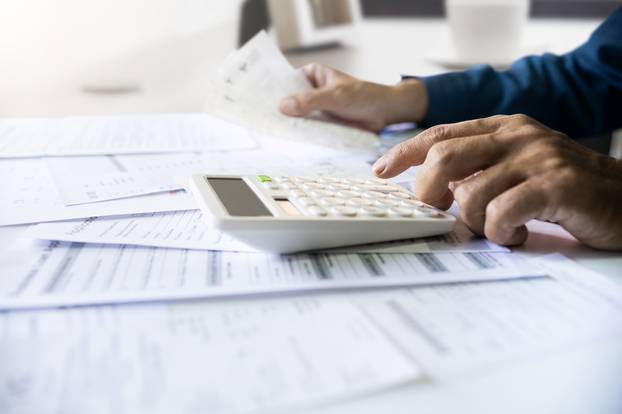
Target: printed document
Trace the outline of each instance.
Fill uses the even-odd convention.
[[[270,175],[337,176],[354,176],[364,178],[371,178],[371,169],[367,158],[339,153],[314,146],[264,139],[258,148],[248,150],[218,151],[203,153],[135,155],[123,155],[88,157],[51,158],[46,161],[57,188],[65,203],[69,205],[89,203],[181,189],[186,187],[190,175],[198,173],[245,175],[266,174]]]
[[[292,118],[281,114],[278,108],[280,100],[287,95],[313,87],[302,72],[292,67],[270,37],[263,30],[241,48],[228,56],[221,66],[206,104],[206,112],[221,117],[258,132],[288,140],[294,140],[353,151],[376,152],[379,145],[377,134],[337,124],[317,115],[307,118]]]
[[[241,303],[191,303],[147,306],[91,307],[43,312],[0,313],[0,411],[5,414],[60,412],[69,414],[147,413],[154,414],[187,413],[231,414],[281,409],[285,412],[297,411],[308,405],[365,394],[416,380],[422,375],[416,364],[397,349],[357,308],[341,297],[310,297]]]
[[[196,209],[197,205],[192,195],[184,191],[178,191],[84,205],[66,206],[57,190],[45,164],[45,159],[24,159],[0,160],[0,177],[11,177],[0,184],[0,190],[3,194],[0,198],[0,226],[74,219],[87,217],[129,214],[150,212],[173,211]]]
[[[229,251],[255,251],[255,249],[242,243],[212,227],[204,217],[199,209],[177,212],[145,213],[126,216],[96,217],[77,220],[38,224],[30,227],[26,233],[31,237],[42,239],[75,242],[113,244],[124,244],[161,247]],[[473,235],[459,220],[453,232],[439,236],[354,246],[329,250],[331,252],[384,253],[472,252],[510,252],[508,249]]]
[[[0,158],[13,157],[30,157],[76,155],[115,154],[204,151],[250,148],[255,146],[255,142],[245,130],[237,126],[206,114],[160,114],[156,115],[134,115],[95,117],[75,117],[40,119],[0,119]]]
[[[235,252],[206,251],[122,245],[111,245],[37,241],[24,239],[19,240],[0,257],[0,266],[6,276],[0,279],[0,309],[107,303],[265,294],[270,293],[414,285],[508,279],[542,274],[540,269],[527,263],[517,255],[502,253],[450,253],[384,254],[326,253],[283,255]]]
[[[566,347],[613,335],[622,336],[622,290],[620,286],[562,256],[553,255],[535,259],[534,262],[545,270],[548,276],[543,277],[474,284],[468,283],[419,288],[389,292],[360,300],[360,306],[403,350],[412,356],[433,376],[443,377],[521,358],[526,358],[545,351],[558,351]]]

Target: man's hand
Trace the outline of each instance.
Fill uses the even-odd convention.
[[[462,220],[475,232],[501,244],[512,245],[523,243],[527,237],[526,222],[532,219],[546,220],[558,223],[585,244],[596,248],[612,250],[622,249],[622,162],[586,149],[559,132],[553,131],[525,115],[500,116],[448,125],[438,125],[395,147],[377,161],[373,168],[377,176],[384,178],[395,176],[413,165],[424,165],[417,176],[416,194],[423,201],[444,209],[448,208],[454,199],[459,203]]]
[[[424,84],[417,80],[409,80],[393,86],[384,85],[362,81],[331,68],[316,64],[311,64],[301,68],[315,89],[303,91],[285,98],[280,102],[280,109],[284,114],[292,116],[304,116],[315,111],[321,111],[338,119],[368,130],[377,131],[389,124],[410,121],[418,122],[422,120],[427,112],[427,92]]]

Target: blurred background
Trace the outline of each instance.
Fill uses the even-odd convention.
[[[10,117],[145,112],[175,112],[200,111],[209,88],[209,79],[225,56],[237,46],[240,30],[253,31],[259,23],[241,19],[242,0],[219,1],[215,0],[0,0],[0,117]],[[443,0],[356,0],[360,16],[348,33],[335,33],[327,48],[321,45],[288,51],[287,57],[295,66],[314,61],[324,63],[373,81],[391,83],[398,81],[400,73],[426,75],[459,69],[471,62],[460,62],[453,54]],[[622,0],[532,0],[524,39],[518,55],[548,51],[563,53],[579,45],[608,13],[621,4]],[[272,7],[280,10],[290,4],[312,4],[319,0],[272,0]],[[255,7],[249,15],[258,17]],[[505,62],[484,62],[503,66]]]
[[[535,17],[570,18],[602,17],[607,15],[622,3],[616,0],[532,0],[531,15]],[[444,2],[436,0],[362,0],[362,4],[366,14],[370,16],[403,16],[408,15],[431,16],[440,16],[444,14]]]

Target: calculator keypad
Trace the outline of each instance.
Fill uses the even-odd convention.
[[[410,219],[425,218],[446,218],[445,214],[433,207],[416,200],[413,194],[398,185],[380,180],[349,178],[317,177],[291,177],[281,176],[262,182],[264,189],[271,193],[285,194],[288,198],[304,215],[318,217],[381,219],[382,218]]]

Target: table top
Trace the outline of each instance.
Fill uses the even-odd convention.
[[[557,354],[544,355],[516,364],[510,364],[446,382],[419,381],[399,388],[309,411],[327,413],[369,413],[373,412],[412,413],[415,407],[418,414],[459,412],[506,413],[544,412],[549,413],[610,412],[622,406],[619,386],[622,382],[622,372],[614,367],[622,367],[622,347],[619,341],[580,346]],[[209,77],[222,59],[234,46],[235,26],[223,24],[207,32],[164,41],[117,58],[112,66],[108,64],[109,76],[138,81],[141,86],[140,92],[126,94],[92,94],[83,92],[80,86],[89,80],[84,68],[69,67],[51,72],[48,81],[29,85],[27,79],[0,80],[0,90],[6,91],[0,101],[0,116],[34,117],[91,114],[166,112],[199,112],[209,88]],[[362,23],[357,37],[341,47],[287,54],[296,67],[308,62],[320,62],[376,82],[391,83],[397,81],[401,73],[428,75],[448,70],[426,59],[429,53],[447,48],[449,36],[445,22],[435,19],[373,19]],[[560,252],[622,284],[622,255],[591,250],[582,246],[557,225],[534,222],[529,225],[531,232],[527,243],[517,250],[528,255]],[[560,53],[570,50],[586,39],[598,21],[537,20],[529,22],[526,39],[529,48]],[[11,240],[24,230],[24,226],[0,228],[0,243]]]

